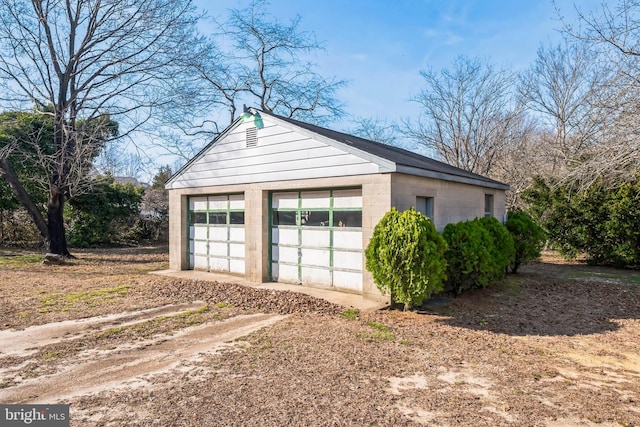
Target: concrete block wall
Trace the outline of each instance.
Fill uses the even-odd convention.
[[[502,190],[422,177],[400,174],[393,174],[391,183],[392,203],[398,210],[405,210],[415,206],[417,197],[434,197],[434,224],[437,230],[442,231],[447,224],[468,220],[484,216],[484,200],[485,194],[492,194],[494,198],[494,215],[498,220],[502,221],[505,214],[505,191]]]

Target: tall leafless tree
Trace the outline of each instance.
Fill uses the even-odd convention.
[[[104,132],[92,123],[107,113],[120,124],[120,134],[131,132],[150,120],[153,110],[163,105],[167,98],[168,82],[175,80],[179,71],[177,59],[184,55],[196,21],[190,0],[112,0],[106,1],[84,0],[0,0],[0,80],[4,88],[0,100],[4,108],[23,109],[34,104],[42,111],[49,109],[54,121],[53,154],[41,158],[48,173],[49,198],[47,209],[47,236],[49,252],[70,256],[67,246],[63,218],[64,203],[73,193],[75,184],[87,174],[81,166],[89,152],[93,152],[96,143]],[[6,176],[11,171],[1,170]]]
[[[434,152],[437,157],[450,164],[476,173],[490,175],[497,155],[504,146],[509,143],[514,133],[511,127],[520,123],[519,116],[520,112],[512,96],[514,76],[510,71],[495,68],[490,64],[479,60],[460,56],[455,60],[451,69],[443,69],[439,74],[431,70],[421,72],[424,79],[425,87],[413,100],[422,106],[417,124],[405,123],[406,134]]]
[[[337,97],[338,90],[346,85],[346,81],[331,77],[326,77],[317,71],[317,66],[312,60],[323,48],[313,33],[302,30],[300,26],[301,18],[297,16],[288,22],[282,22],[269,13],[269,3],[264,0],[254,0],[245,9],[231,9],[227,18],[217,23],[219,31],[199,43],[200,51],[190,62],[197,75],[190,104],[196,102],[201,112],[205,114],[225,108],[228,118],[221,128],[232,122],[244,103],[257,106],[262,110],[288,117],[320,123],[325,123],[340,117],[344,114],[343,107]],[[196,132],[206,128],[216,133],[219,128],[216,123],[204,121],[190,131]]]
[[[640,108],[637,100],[640,96],[640,2],[636,0],[621,0],[615,3],[602,2],[598,8],[585,12],[581,7],[576,7],[578,19],[576,25],[566,21],[558,9],[558,14],[564,25],[563,30],[569,40],[587,44],[590,49],[598,49],[598,68],[601,72],[610,75],[609,81],[598,90],[599,115],[606,118],[596,142],[582,152],[578,164],[569,171],[568,177],[584,187],[598,179],[605,184],[615,185],[619,182],[635,178],[640,172],[640,148],[639,144],[640,130]]]

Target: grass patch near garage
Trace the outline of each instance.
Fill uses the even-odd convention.
[[[4,249],[6,250],[0,250],[0,268],[8,268],[13,269],[28,268],[38,264],[42,264],[43,258],[42,254],[18,252]]]
[[[124,297],[129,293],[130,286],[125,285],[110,288],[94,289],[81,291],[71,292],[65,294],[59,293],[54,293],[42,296],[38,299],[42,306],[38,311],[40,313],[46,313],[56,311],[64,312],[71,311],[80,306],[86,306],[93,307],[104,304],[113,304],[115,299]]]
[[[367,341],[390,341],[395,339],[395,335],[392,331],[391,328],[384,324],[376,321],[370,321],[366,323],[370,329],[365,331],[361,331],[356,334],[356,337],[363,339]]]

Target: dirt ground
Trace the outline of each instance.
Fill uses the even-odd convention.
[[[640,273],[564,263],[548,255],[543,263],[524,266],[521,272],[490,288],[452,299],[440,297],[415,312],[382,311],[359,313],[298,293],[270,291],[212,282],[179,280],[145,273],[167,268],[167,256],[162,247],[77,251],[78,258],[62,266],[43,266],[40,254],[0,248],[0,403],[70,403],[71,426],[271,426],[294,425],[572,426],[640,426]]]

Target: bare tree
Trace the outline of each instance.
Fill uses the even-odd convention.
[[[576,6],[578,18],[577,25],[567,22],[558,9],[558,14],[564,25],[564,33],[571,40],[587,44],[590,49],[597,49],[598,71],[607,76],[606,84],[600,85],[597,91],[598,114],[604,123],[600,124],[594,143],[589,145],[580,155],[578,160],[568,172],[567,177],[584,187],[588,186],[596,180],[600,180],[606,185],[612,185],[635,178],[640,172],[640,152],[638,144],[640,115],[638,100],[640,93],[640,2],[633,0],[621,0],[616,3],[604,2],[594,10],[586,12]]]
[[[231,9],[226,20],[217,23],[219,32],[199,41],[199,54],[191,58],[190,65],[196,71],[197,79],[184,83],[190,85],[192,94],[189,105],[195,105],[203,120],[184,132],[192,134],[203,131],[217,134],[220,115],[211,119],[212,112],[218,112],[222,109],[226,110],[226,124],[233,122],[243,103],[259,106],[262,110],[288,117],[320,123],[331,121],[343,115],[342,105],[337,99],[337,91],[347,84],[344,80],[322,76],[317,70],[317,66],[311,59],[323,50],[321,43],[317,41],[314,34],[301,29],[299,15],[288,22],[281,22],[268,13],[269,3],[264,0],[254,0],[244,9]]]
[[[552,147],[557,157],[565,164],[569,164],[590,145],[596,143],[606,119],[603,115],[603,109],[600,97],[610,79],[610,73],[595,61],[594,55],[584,43],[560,45],[552,48],[539,47],[534,64],[521,74],[519,80],[519,93],[528,108],[534,112],[544,127],[552,131],[554,135]]]
[[[175,80],[179,70],[176,59],[184,54],[196,22],[190,0],[114,0],[106,2],[87,0],[0,0],[0,79],[5,89],[0,99],[4,107],[19,109],[34,104],[52,116],[54,122],[53,153],[39,157],[48,174],[47,236],[49,252],[68,256],[63,217],[63,209],[66,200],[73,195],[78,183],[86,176],[86,158],[96,150],[96,143],[104,143],[104,130],[95,122],[106,113],[119,124],[121,135],[135,130],[151,119],[154,109],[162,106],[167,98],[168,82]]]
[[[421,72],[426,86],[413,100],[422,106],[417,124],[405,123],[405,133],[425,146],[447,163],[480,174],[491,174],[496,156],[513,135],[512,126],[519,123],[520,110],[516,108],[511,92],[515,76],[508,70],[497,70],[491,65],[482,61],[461,56],[455,60],[452,69],[443,69],[439,74],[431,70]]]
[[[398,136],[400,131],[396,123],[389,123],[383,119],[377,118],[358,118],[353,121],[357,125],[351,132],[355,135],[370,140],[395,146],[398,141]]]

